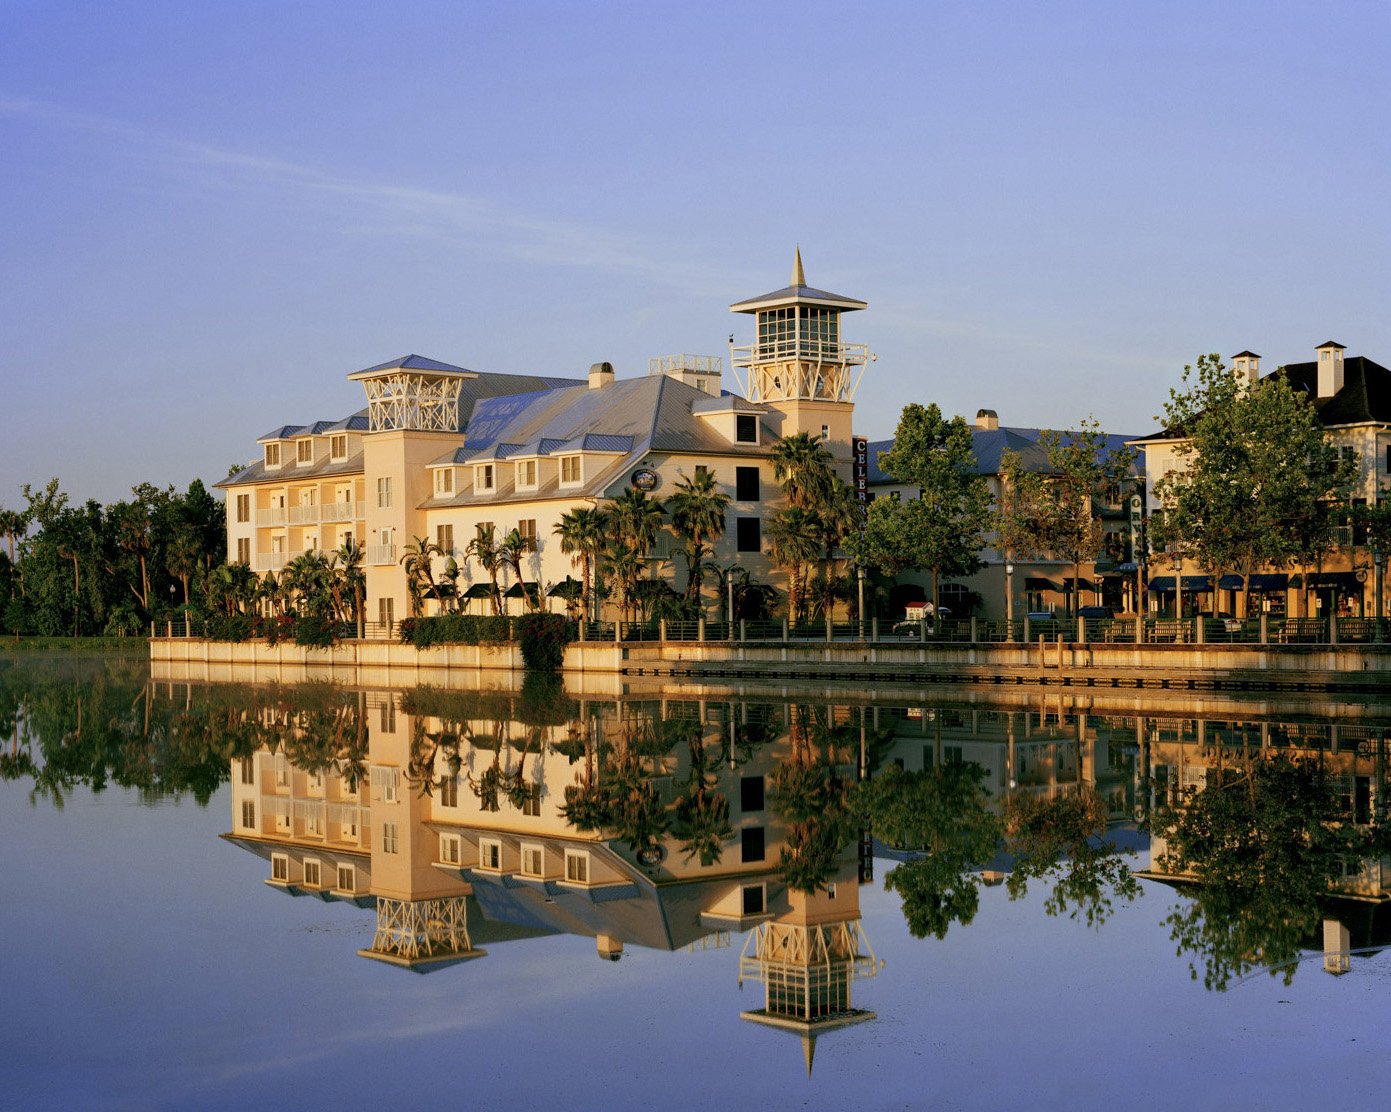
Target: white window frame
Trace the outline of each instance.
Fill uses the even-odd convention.
[[[289,884],[289,858],[287,854],[279,853],[272,853],[271,858],[271,880],[278,884]]]
[[[296,441],[296,466],[311,466],[314,461],[313,442],[312,438],[301,438]]]
[[[237,523],[249,523],[251,519],[251,497],[249,493],[235,494],[235,510]]]
[[[520,847],[520,875],[534,879],[543,879],[545,874],[545,851],[542,845],[534,843],[523,843]],[[536,868],[528,868],[528,858],[534,856]]]
[[[334,434],[330,436],[330,459],[335,462],[346,460],[347,456],[347,441],[348,439],[346,434]]]
[[[538,488],[539,470],[538,461],[534,458],[515,461],[514,467],[514,477],[515,485],[518,490],[534,490]]]
[[[436,530],[436,544],[440,551],[440,555],[447,559],[454,556],[456,552],[453,537],[453,522],[437,523]]]
[[[305,858],[303,862],[304,886],[318,889],[323,887],[322,882],[322,869],[321,862],[316,858]]]
[[[481,493],[490,493],[496,490],[496,471],[494,465],[490,463],[476,466],[474,470],[474,483],[475,491]]]
[[[591,863],[589,852],[570,849],[565,849],[565,869],[564,878],[566,883],[581,885],[589,885],[591,873],[590,867]],[[582,879],[571,874],[577,871],[583,874]],[[578,870],[572,869],[572,865],[579,865]]]
[[[382,838],[382,852],[386,854],[395,855],[399,853],[399,825],[394,822],[385,822],[381,824]]]
[[[441,779],[439,803],[442,808],[455,809],[459,808],[459,782],[460,778],[458,774],[451,776],[446,776]]]
[[[281,449],[281,445],[277,442],[264,444],[264,466],[268,469],[280,469],[282,456]]]
[[[256,803],[252,800],[243,800],[241,812],[241,824],[244,829],[257,830],[258,828],[256,821]]]
[[[372,766],[370,770],[371,785],[378,790],[380,802],[385,803],[394,803],[398,801],[399,795],[399,785],[400,773],[396,767]],[[394,719],[394,703],[393,705],[393,721]]]
[[[479,862],[478,867],[480,871],[502,873],[502,842],[497,839],[480,838],[478,842],[479,852]],[[489,864],[488,860],[490,851],[496,855],[496,864]]]
[[[436,468],[434,474],[434,490],[436,495],[451,495],[455,492],[454,473],[453,468]]]
[[[583,460],[579,454],[562,455],[559,460],[559,486],[564,487],[574,487],[583,484]],[[573,473],[567,475],[567,471]]]
[[[334,881],[334,891],[352,894],[357,894],[357,882],[356,867],[349,863],[340,863],[335,868]],[[347,885],[342,884],[346,874],[349,882]]]
[[[457,834],[450,834],[442,833],[439,837],[439,863],[458,867],[462,865],[462,838]]]
[[[246,537],[237,538],[237,563],[247,564],[249,566],[251,562],[251,538]]]
[[[376,481],[377,509],[388,509],[392,507],[392,480],[390,476],[379,476]]]

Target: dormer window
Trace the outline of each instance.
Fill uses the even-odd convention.
[[[560,456],[560,483],[567,486],[579,484],[582,480],[581,457],[577,455]]]
[[[267,443],[264,448],[265,454],[265,466],[268,468],[279,468],[281,465],[281,445],[278,443]]]
[[[296,441],[297,463],[300,466],[312,464],[313,460],[313,443],[311,438],[304,438]]]
[[[454,474],[451,468],[439,468],[434,473],[434,490],[436,495],[450,495],[454,493]]]
[[[475,468],[475,474],[474,485],[477,492],[492,492],[495,488],[495,469],[492,463],[480,465]]]
[[[330,458],[334,461],[341,461],[347,459],[347,438],[346,434],[336,434],[330,437]]]
[[[736,443],[758,444],[757,427],[757,418],[753,415],[742,415],[736,415]]]
[[[538,472],[536,459],[520,460],[515,465],[515,483],[518,489],[525,489],[530,490],[537,488],[537,480]]]

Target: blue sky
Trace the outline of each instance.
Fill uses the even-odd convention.
[[[20,484],[58,475],[74,497],[120,498],[134,482],[213,481],[255,453],[254,437],[281,423],[340,417],[363,404],[347,372],[413,351],[480,370],[573,375],[606,358],[625,376],[643,374],[650,355],[724,352],[728,333],[748,339],[748,319],[728,314],[728,303],[784,284],[799,241],[811,283],[869,301],[845,329],[879,354],[857,401],[857,430],[885,437],[905,401],[936,401],[950,413],[996,408],[1005,424],[1066,427],[1092,413],[1115,432],[1147,432],[1183,365],[1201,352],[1255,349],[1273,366],[1307,358],[1327,338],[1391,366],[1390,7],[1380,3],[884,4],[119,3],[4,0],[0,19],[0,505],[18,505]]]

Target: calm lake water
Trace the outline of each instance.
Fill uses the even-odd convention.
[[[692,690],[579,700],[551,690],[485,692],[152,683],[144,662],[0,657],[0,854],[3,860],[0,1094],[15,1109],[446,1107],[542,1109],[703,1108],[1286,1108],[1376,1106],[1391,1037],[1391,970],[1379,856],[1342,860],[1327,897],[1275,846],[1204,889],[1152,878],[1213,867],[1217,857],[1153,860],[1149,827],[1166,808],[1240,782],[1237,812],[1263,788],[1307,810],[1316,806],[1263,770],[1317,765],[1345,830],[1372,832],[1381,814],[1387,713],[1372,705],[1071,706],[1037,693],[1010,704],[970,704],[950,689],[871,704],[861,696],[724,696]],[[921,830],[934,852],[861,851],[861,774],[903,790],[879,800],[884,821]],[[1100,832],[1048,867],[1079,813]],[[958,856],[999,835],[1004,847],[962,869],[947,867]],[[907,895],[884,887],[900,860],[919,862]],[[1289,822],[1272,803],[1260,821]]]

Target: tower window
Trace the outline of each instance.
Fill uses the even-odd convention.
[[[758,440],[757,433],[757,418],[753,415],[736,415],[736,442],[741,443],[756,444]]]

